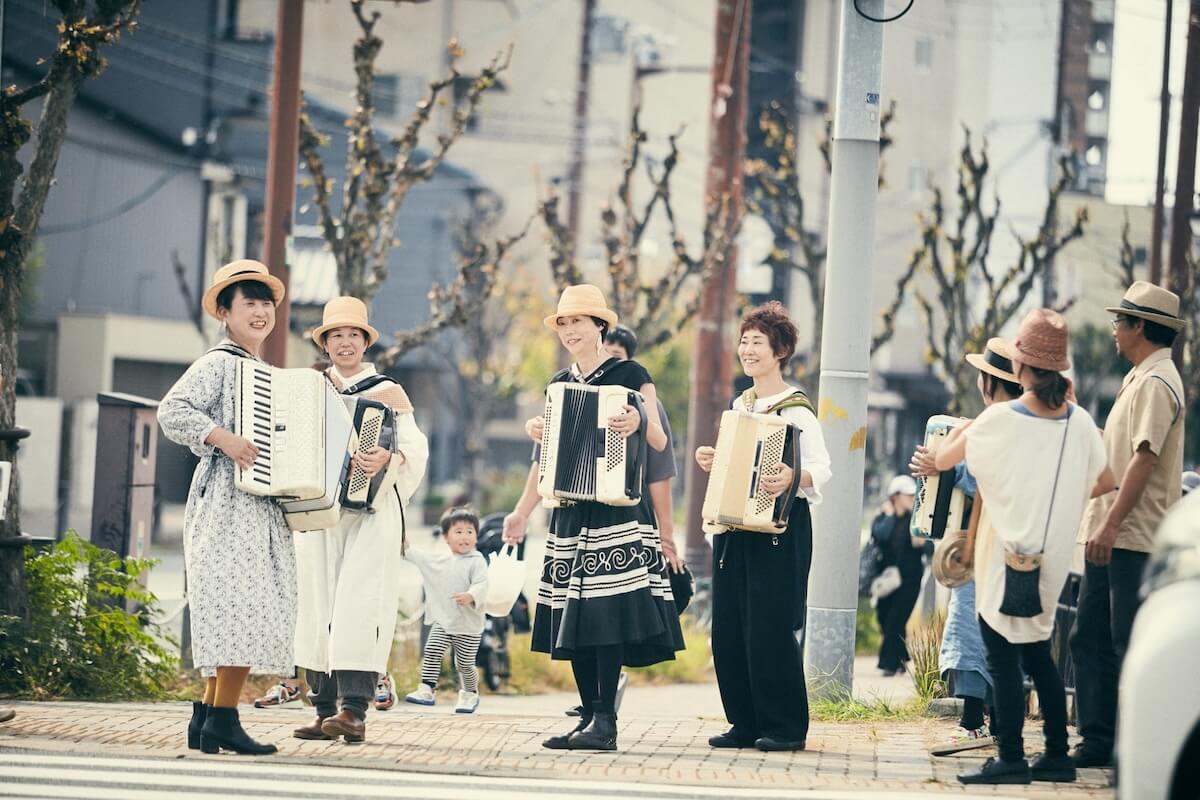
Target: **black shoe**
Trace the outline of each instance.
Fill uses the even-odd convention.
[[[1029,784],[1032,780],[1029,765],[1025,759],[1009,762],[996,757],[987,759],[979,770],[958,775],[958,782],[965,784]]]
[[[201,731],[200,744],[201,751],[208,754],[214,754],[223,748],[240,754],[259,755],[275,754],[277,747],[272,744],[262,744],[250,738],[241,725],[237,708],[212,707],[209,711],[206,721]]]
[[[1035,781],[1060,782],[1074,782],[1077,776],[1075,763],[1071,757],[1065,753],[1054,755],[1047,753],[1042,753],[1036,757],[1030,765],[1031,778]]]
[[[187,729],[187,743],[188,749],[195,750],[199,750],[201,746],[201,731],[206,721],[211,706],[207,706],[203,702],[193,701],[193,713]]]
[[[708,744],[714,748],[745,749],[754,748],[757,737],[751,736],[744,736],[737,732],[735,728],[731,728],[730,730],[724,733],[713,736],[708,739]]]
[[[596,711],[589,726],[578,732],[571,735],[568,741],[568,749],[579,750],[615,751],[617,747],[616,716],[611,713]]]
[[[551,737],[543,741],[542,746],[548,749],[562,750],[569,749],[569,740],[572,735],[583,730],[592,722],[592,714],[580,715],[580,722],[570,731],[565,734]]]
[[[758,738],[754,743],[755,747],[761,751],[767,752],[778,751],[801,751],[805,749],[806,743],[804,740],[790,740],[767,736],[763,736]]]
[[[565,715],[569,717],[581,717],[583,710],[583,705],[577,705],[565,711]]]
[[[1082,768],[1108,768],[1113,766],[1113,762],[1111,750],[1105,751],[1097,747],[1081,744],[1076,747],[1071,755],[1071,759],[1077,769]]]

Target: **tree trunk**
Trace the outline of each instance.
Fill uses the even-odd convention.
[[[15,422],[15,395],[20,297],[26,258],[36,234],[66,131],[68,115],[84,78],[80,71],[68,67],[53,83],[44,101],[33,158],[24,183],[18,180],[21,170],[15,155],[20,146],[16,131],[20,121],[16,109],[5,109],[0,145],[0,185],[6,229],[0,232],[3,251],[0,255],[0,430],[13,429]],[[3,541],[20,535],[19,477],[15,466],[16,444],[11,442],[0,443],[0,460],[14,462],[13,477],[5,519],[0,522],[0,612],[27,619],[29,610],[22,547],[5,546]],[[14,203],[13,196],[18,185],[23,187]]]

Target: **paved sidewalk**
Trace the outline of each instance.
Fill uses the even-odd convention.
[[[293,728],[308,721],[312,710],[298,706],[259,710],[243,706],[242,718],[252,736],[279,744],[281,753],[268,759],[273,764],[290,763],[498,777],[606,781],[768,789],[794,788],[966,794],[954,777],[995,751],[975,751],[970,757],[931,759],[927,748],[953,728],[953,720],[923,720],[907,723],[813,723],[806,752],[766,754],[755,750],[730,751],[708,748],[706,738],[725,729],[724,720],[681,702],[715,693],[715,686],[631,689],[625,700],[620,727],[620,750],[612,754],[545,750],[539,744],[548,735],[568,730],[572,722],[560,714],[570,699],[569,694],[516,699],[487,695],[479,715],[454,715],[448,702],[428,710],[402,704],[387,712],[372,712],[368,721],[368,741],[360,745],[296,740],[290,735]],[[0,728],[0,751],[153,758],[234,759],[238,764],[257,763],[254,759],[205,755],[186,750],[184,732],[191,705],[184,703],[118,704],[66,703],[17,703],[18,717]],[[975,788],[971,794],[1001,797],[1112,797],[1105,771],[1085,769],[1075,785],[1037,784],[1027,787]],[[1029,743],[1039,742],[1041,733],[1030,727]],[[539,700],[540,712],[529,711],[530,700]]]

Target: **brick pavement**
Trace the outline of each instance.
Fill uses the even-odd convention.
[[[369,717],[367,742],[360,745],[296,740],[290,730],[309,719],[310,710],[242,708],[242,718],[252,736],[281,746],[275,761],[459,774],[566,779],[611,779],[637,782],[773,788],[859,789],[964,793],[954,776],[995,751],[982,750],[965,757],[931,759],[927,748],[953,728],[953,722],[933,719],[899,723],[813,723],[806,752],[765,754],[756,750],[713,750],[705,740],[725,727],[721,719],[692,716],[637,718],[621,721],[618,753],[586,753],[544,750],[539,743],[548,735],[569,729],[571,722],[564,717],[515,714],[456,716],[443,707],[427,711],[404,706]],[[191,709],[187,703],[131,704],[69,703],[18,703],[18,718],[0,727],[0,748],[99,754],[143,754],[148,757],[224,758],[187,751],[183,732]],[[1077,784],[1037,784],[1027,787],[972,788],[974,793],[1033,798],[1112,797],[1104,770],[1083,770]],[[1028,742],[1040,742],[1040,733],[1031,727]]]

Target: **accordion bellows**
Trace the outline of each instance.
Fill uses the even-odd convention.
[[[780,416],[732,410],[722,413],[716,450],[702,509],[703,529],[710,533],[720,533],[733,529],[776,534],[784,531],[798,490],[801,473],[800,430]],[[763,475],[783,462],[795,472],[791,488],[774,498],[760,485]]]
[[[547,386],[537,490],[547,506],[554,507],[580,501],[592,501],[613,506],[633,506],[640,502],[646,458],[646,411],[640,394],[623,386],[598,386],[557,381]],[[627,438],[608,428],[606,420],[622,412],[624,405],[631,405],[640,412],[642,427]]]
[[[940,539],[949,531],[958,530],[964,527],[965,493],[955,486],[955,472],[953,468],[937,475],[916,478],[916,491],[910,525],[910,534],[927,538]],[[927,421],[924,446],[935,453],[952,430],[965,423],[966,419],[945,415],[934,415]]]

